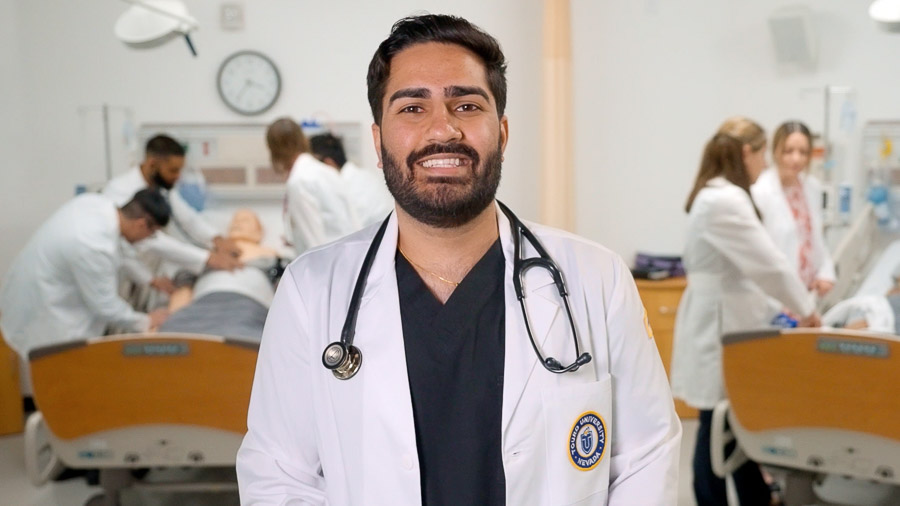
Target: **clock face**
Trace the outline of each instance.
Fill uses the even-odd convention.
[[[220,96],[229,108],[241,114],[248,115],[259,114],[269,109],[275,102],[280,94],[281,80],[277,69],[273,62],[263,54],[253,51],[241,51],[229,56],[222,64],[217,75],[217,85]]]

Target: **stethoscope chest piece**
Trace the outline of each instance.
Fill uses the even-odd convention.
[[[361,365],[362,357],[360,350],[356,347],[352,345],[346,345],[342,342],[335,342],[327,346],[323,353],[322,360],[324,366],[331,371],[337,379],[346,380],[352,378],[358,371]]]

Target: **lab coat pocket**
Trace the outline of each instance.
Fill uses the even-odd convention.
[[[542,404],[545,427],[545,441],[547,456],[547,474],[552,504],[568,505],[590,497],[584,504],[604,504],[606,496],[604,492],[608,487],[609,479],[612,430],[611,395],[611,380],[607,373],[599,381],[549,388],[542,391]]]

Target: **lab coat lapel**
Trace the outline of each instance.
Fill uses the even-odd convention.
[[[414,422],[407,370],[395,269],[395,255],[398,233],[396,216],[392,215],[368,278],[357,321],[355,343],[362,350],[363,358],[359,376],[363,380],[362,399],[362,417],[358,422],[362,432],[362,466],[372,472],[365,472],[364,490],[372,497],[419,497],[419,479],[394,481],[385,477],[398,474],[373,471],[388,466],[400,466],[407,470],[418,469]]]
[[[516,296],[513,280],[514,256],[513,237],[509,220],[498,207],[497,212],[500,237],[506,264],[505,299],[506,314],[505,319],[505,351],[502,429],[505,434],[510,421],[515,412],[530,378],[536,367],[541,369],[527,332],[520,304]],[[552,279],[543,269],[533,269],[526,276],[523,288],[527,307],[535,342],[542,348],[560,308],[559,304],[552,296],[555,289]],[[528,256],[536,254],[523,238],[522,244]]]

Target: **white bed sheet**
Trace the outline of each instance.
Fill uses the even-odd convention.
[[[900,240],[895,240],[885,248],[883,252],[860,286],[855,295],[857,296],[870,295],[885,295],[889,289],[893,286],[893,273],[900,268]]]

